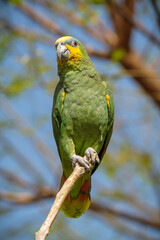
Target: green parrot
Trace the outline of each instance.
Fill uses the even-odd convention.
[[[74,218],[80,217],[89,207],[90,203],[91,176],[97,168],[104,155],[112,134],[114,118],[114,105],[112,93],[106,81],[103,81],[100,77],[87,53],[86,49],[81,42],[73,37],[67,36],[58,39],[55,43],[57,54],[58,74],[60,79],[55,91],[53,100],[52,117],[53,131],[59,154],[62,163],[63,173],[61,183],[61,187],[74,169],[76,163],[78,163],[86,169],[85,173],[76,183],[63,204],[62,209],[66,216]],[[95,167],[90,170],[89,161],[90,158]],[[85,155],[87,159],[83,159]]]

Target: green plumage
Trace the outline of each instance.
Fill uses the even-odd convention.
[[[71,58],[58,63],[58,72],[60,79],[55,91],[53,105],[52,114],[53,130],[64,173],[66,178],[73,172],[71,158],[74,153],[83,157],[87,148],[92,147],[98,154],[101,161],[110,139],[112,133],[114,117],[114,106],[112,93],[107,83],[101,80],[95,68],[82,44],[77,39],[76,41],[81,54],[80,58],[74,60],[74,53],[69,55]],[[98,164],[96,163],[95,167],[92,171],[92,173],[86,173],[76,184],[71,192],[71,197],[74,199],[78,198],[80,190],[84,183],[97,168]],[[74,38],[67,40],[67,45],[71,44]]]

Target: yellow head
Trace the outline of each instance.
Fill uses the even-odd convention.
[[[74,64],[81,60],[82,57],[85,57],[83,56],[88,54],[87,53],[84,47],[81,42],[73,37],[69,36],[59,38],[55,43],[55,46],[57,50],[57,60],[58,64],[63,64],[63,62],[65,62],[69,61],[71,63],[69,64]]]

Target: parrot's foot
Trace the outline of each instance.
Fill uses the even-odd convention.
[[[99,157],[97,153],[93,148],[90,147],[86,149],[88,150],[85,151],[85,155],[86,155],[88,162],[91,158],[91,162],[93,166],[95,164],[95,162],[99,164],[100,162]]]
[[[90,171],[89,161],[88,161],[82,157],[78,155],[74,154],[73,155],[71,159],[72,161],[72,167],[74,170],[76,163],[80,163],[78,164],[82,166],[88,171]]]

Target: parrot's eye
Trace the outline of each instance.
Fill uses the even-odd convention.
[[[71,44],[74,48],[75,47],[78,45],[76,41],[75,40],[71,42]]]

